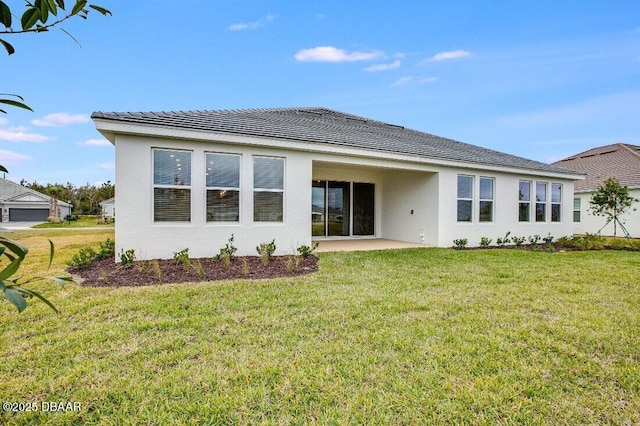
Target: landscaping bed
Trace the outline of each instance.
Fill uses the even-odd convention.
[[[298,256],[275,256],[265,265],[259,256],[236,257],[226,265],[224,261],[214,261],[210,258],[190,259],[188,263],[181,263],[171,259],[160,260],[138,261],[126,267],[119,263],[115,263],[113,258],[94,260],[89,266],[81,268],[68,268],[70,273],[81,278],[83,286],[110,287],[143,286],[170,283],[195,282],[236,279],[258,279],[296,276],[316,272],[318,268],[318,258],[313,255],[306,258]]]

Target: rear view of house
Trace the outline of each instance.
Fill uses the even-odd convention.
[[[263,109],[143,113],[92,113],[97,129],[115,145],[118,217],[116,228],[117,249],[135,249],[139,258],[168,258],[175,251],[188,247],[193,257],[213,256],[233,233],[240,254],[255,254],[255,245],[275,239],[279,254],[292,253],[300,245],[326,239],[384,238],[434,246],[451,246],[454,238],[468,238],[470,245],[478,245],[482,236],[495,239],[509,231],[517,235],[571,235],[573,230],[572,213],[574,180],[583,178],[581,173],[390,124],[324,108]]]
[[[601,235],[613,236],[614,232],[614,223],[607,224],[607,218],[600,216],[596,216],[590,213],[590,201],[594,191],[608,178],[616,178],[621,185],[628,188],[630,196],[640,200],[640,146],[620,143],[598,147],[569,157],[555,163],[554,165],[584,172],[586,176],[585,180],[576,182],[573,208],[574,224],[574,232],[580,234],[601,232]],[[628,232],[633,237],[640,238],[640,202],[631,207],[637,211],[630,210],[620,218]]]

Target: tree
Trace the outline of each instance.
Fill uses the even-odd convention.
[[[70,10],[66,8],[64,0],[45,0],[25,1],[25,10],[21,13],[20,24],[20,29],[15,30],[12,28],[14,16],[10,8],[4,1],[0,0],[0,23],[5,29],[0,31],[0,35],[10,35],[45,32],[71,18],[78,16],[86,20],[90,8],[104,15],[111,15],[110,11],[102,7],[89,3],[85,0],[76,0]],[[8,263],[0,272],[0,288],[5,298],[15,306],[21,313],[27,306],[26,298],[35,297],[40,299],[57,312],[56,308],[45,298],[35,291],[27,289],[21,286],[33,280],[22,283],[15,276],[28,252],[28,249],[15,241],[0,236],[0,259],[4,257],[8,258]],[[0,105],[8,105],[33,111],[25,102],[21,96],[13,94],[0,94]],[[0,38],[0,43],[10,56],[15,53],[15,48],[3,38]],[[47,278],[62,284],[74,280],[70,277],[39,277],[38,279]],[[53,243],[50,242],[50,254],[49,265],[51,265],[54,251]],[[0,172],[8,173],[7,169],[0,164]],[[73,38],[65,29],[61,30]],[[0,113],[6,113],[5,109],[0,109]],[[57,16],[60,11],[64,12]]]
[[[607,217],[606,225],[613,221],[614,229],[614,238],[617,233],[617,224],[621,227],[627,237],[628,234],[619,218],[623,214],[631,207],[633,203],[640,201],[629,195],[628,188],[621,186],[618,180],[614,178],[607,178],[597,189],[593,194],[590,202],[592,214]]]
[[[110,11],[98,5],[90,4],[85,0],[76,0],[70,10],[63,0],[45,0],[25,1],[25,8],[21,15],[19,29],[13,29],[13,18],[14,14],[6,3],[0,0],[0,24],[4,26],[4,30],[0,30],[0,35],[13,35],[28,33],[39,33],[49,31],[49,29],[57,26],[76,16],[86,20],[91,8],[103,15],[111,15]],[[31,110],[20,95],[2,93],[0,99],[0,104]],[[2,37],[0,43],[10,56],[15,53],[15,47]],[[73,38],[67,31],[61,28],[61,30]],[[6,110],[0,109],[0,113],[6,114]]]

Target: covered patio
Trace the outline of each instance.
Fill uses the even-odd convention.
[[[390,249],[419,248],[424,248],[428,247],[427,245],[379,238],[365,239],[331,240],[318,240],[319,245],[315,252],[357,251],[385,250]]]

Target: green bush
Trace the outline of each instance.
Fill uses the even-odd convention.
[[[319,243],[317,241],[313,244],[313,248],[306,245],[301,245],[301,246],[297,248],[297,252],[304,258],[306,258],[310,256],[314,250],[318,247]]]
[[[511,240],[515,245],[516,247],[520,247],[526,241],[526,237],[519,237],[513,236],[511,239]]]
[[[466,247],[468,243],[468,239],[466,238],[461,238],[459,239],[455,239],[453,240],[454,246],[453,248],[460,250]]]
[[[105,240],[107,241],[99,243],[99,250],[96,254],[96,259],[104,259],[115,256],[115,241],[109,239]]]
[[[267,263],[271,260],[276,249],[275,238],[271,242],[267,243],[262,243],[256,247],[256,249],[261,258],[263,264]]]
[[[493,240],[490,238],[486,237],[482,237],[480,242],[480,246],[483,247],[489,247]]]
[[[97,258],[98,253],[90,247],[84,247],[77,252],[77,253],[73,255],[71,260],[67,263],[70,267],[82,269],[88,267],[91,263],[91,262]]]
[[[119,255],[121,263],[124,268],[129,268],[134,265],[132,264],[134,263],[136,258],[134,249],[129,249],[125,251],[124,249],[121,249],[120,255]]]
[[[175,252],[173,252],[173,259],[178,263],[182,265],[185,270],[189,269],[191,267],[191,263],[189,257],[189,250],[190,249],[186,248],[185,249]]]
[[[238,249],[234,246],[234,235],[232,233],[225,246],[219,250],[219,254],[215,255],[213,258],[214,261],[218,261],[218,260],[227,258],[232,261]]]
[[[504,238],[497,238],[496,243],[499,245],[497,246],[503,247],[504,245],[509,243],[510,241],[509,235],[511,234],[510,231],[506,233]]]

